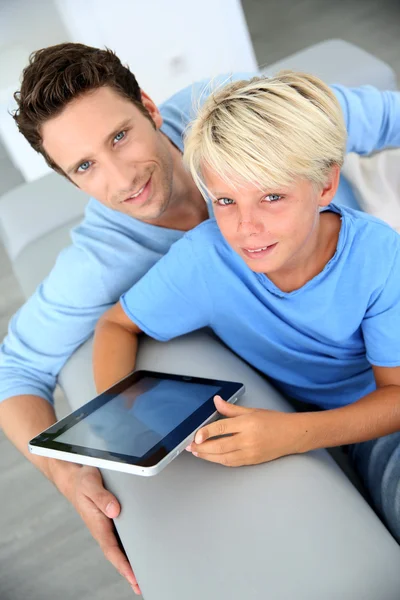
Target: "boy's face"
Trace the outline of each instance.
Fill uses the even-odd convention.
[[[73,182],[82,190],[108,207],[142,220],[158,219],[167,207],[172,194],[173,164],[169,142],[158,129],[162,123],[162,118],[157,108],[149,98],[143,93],[143,103],[149,112],[155,125],[130,101],[109,87],[103,87],[87,93],[69,103],[60,115],[45,122],[42,128],[43,145],[47,153]]]
[[[270,275],[288,272],[302,266],[302,259],[308,255],[318,235],[319,207],[329,205],[336,190],[339,171],[334,173],[334,181],[330,180],[324,188],[317,191],[310,181],[303,179],[286,188],[269,189],[262,192],[254,185],[246,184],[240,187],[228,184],[209,169],[203,168],[203,176],[208,189],[212,194],[215,217],[222,234],[231,247],[240,255],[252,271]]]

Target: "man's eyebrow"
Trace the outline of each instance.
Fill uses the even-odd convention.
[[[131,118],[127,118],[120,122],[113,130],[109,135],[107,135],[104,141],[106,144],[113,140],[116,135],[122,131],[131,124]],[[73,173],[80,165],[89,160],[89,157],[85,157],[74,163],[74,164],[67,168],[66,173],[69,174]]]
[[[106,137],[105,142],[109,142],[114,139],[115,136],[126,128],[132,123],[132,119],[130,118],[126,118],[117,125],[114,129],[112,133]]]

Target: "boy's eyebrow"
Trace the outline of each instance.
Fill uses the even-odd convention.
[[[126,118],[117,125],[109,135],[107,135],[104,141],[105,144],[109,143],[113,138],[125,128],[129,125],[131,125],[131,118]],[[87,157],[85,157],[76,162],[68,168],[67,167],[66,173],[69,174],[73,172],[83,163],[90,159]]]
[[[286,189],[281,186],[277,186],[276,189],[272,188],[268,189],[265,191],[260,191],[260,193],[265,194],[278,194],[276,193],[284,194],[288,194],[290,190]],[[208,189],[208,191],[212,196],[221,198],[226,197],[230,198],[230,195],[225,192],[217,190]]]
[[[208,189],[207,191],[213,196],[216,198],[218,197],[221,198],[231,198],[229,197],[233,194],[229,194],[223,191]]]

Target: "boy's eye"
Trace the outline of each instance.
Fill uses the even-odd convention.
[[[281,195],[275,194],[268,194],[265,198],[267,202],[275,202],[281,199],[282,197]]]
[[[220,205],[221,206],[225,206],[233,204],[235,202],[231,199],[227,198],[221,198],[216,200],[216,204]]]
[[[120,131],[114,138],[114,142],[118,142],[125,137],[126,133],[125,131]]]
[[[87,171],[91,165],[91,161],[85,161],[77,168],[77,172],[81,173]]]

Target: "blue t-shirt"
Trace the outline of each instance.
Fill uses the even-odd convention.
[[[120,295],[137,281],[168,251],[172,244],[183,236],[183,232],[151,225],[110,209],[91,198],[88,204],[83,223],[72,232],[72,245],[61,252],[52,271],[22,308],[15,314],[10,323],[8,334],[0,348],[0,401],[15,395],[26,394],[38,395],[51,402],[58,374],[65,363],[78,347],[90,337],[100,316],[119,299]],[[348,133],[347,150],[364,154],[389,146],[400,146],[400,98],[398,92],[382,92],[369,86],[352,89],[337,85],[331,86],[341,105]],[[183,150],[183,134],[190,120],[194,117],[198,99],[204,100],[209,92],[209,81],[202,81],[180,91],[160,106],[163,122],[162,130],[179,149]],[[334,202],[354,206],[354,198],[347,183],[342,180]],[[225,75],[213,80],[213,87],[228,80]],[[237,73],[232,75],[232,80],[247,78],[249,74]]]
[[[209,220],[187,234],[132,288],[122,296],[121,303],[128,316],[146,333],[156,339],[164,341],[205,326],[210,326],[230,348],[263,373],[287,396],[328,408],[333,408],[353,403],[376,388],[371,366],[400,367],[400,235],[383,222],[353,209],[330,205],[329,210],[341,214],[341,226],[336,253],[319,274],[299,289],[288,293],[281,291],[266,275],[253,272],[223,238],[215,220]]]

